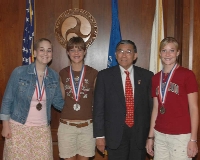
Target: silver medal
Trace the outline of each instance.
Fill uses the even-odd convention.
[[[79,111],[80,109],[80,105],[77,103],[73,105],[73,109],[76,111]]]

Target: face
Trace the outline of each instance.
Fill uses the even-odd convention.
[[[173,65],[171,66],[175,65],[177,57],[179,54],[180,53],[177,49],[177,48],[174,43],[169,43],[165,45],[162,49],[160,53],[160,57],[163,64],[164,65]]]
[[[75,49],[75,47],[71,49],[66,53],[69,55],[71,62],[72,63],[83,63],[83,60],[86,53],[86,51],[85,51],[81,48],[76,47]]]
[[[37,49],[35,50],[34,51],[34,55],[36,59],[36,63],[44,64],[47,65],[52,59],[52,48],[51,44],[47,41],[44,41],[40,42]]]
[[[120,66],[121,66],[125,69],[127,70],[133,63],[133,62],[137,57],[137,53],[134,53],[134,49],[132,45],[130,44],[120,44],[117,48],[116,52],[115,55],[116,53],[116,58]]]

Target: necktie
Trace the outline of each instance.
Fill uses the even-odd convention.
[[[126,108],[126,118],[125,123],[130,127],[132,127],[134,123],[134,105],[133,90],[131,82],[129,76],[129,72],[127,71],[125,71],[126,75],[125,88],[125,92]]]

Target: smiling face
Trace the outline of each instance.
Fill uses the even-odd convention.
[[[180,52],[177,47],[178,46],[174,44],[176,43],[171,42],[169,43],[168,43],[161,48],[160,55],[161,60],[164,66],[171,66],[171,67],[175,65],[176,64],[176,60],[178,56],[180,53]]]
[[[126,71],[133,63],[133,62],[137,57],[137,53],[134,52],[134,50],[133,45],[129,44],[121,44],[117,47],[116,52],[116,58],[120,66],[122,66]]]
[[[83,64],[85,55],[86,55],[86,45],[84,41],[81,37],[74,37],[70,38],[70,39],[67,44],[66,49],[68,56],[72,64]]]
[[[52,59],[52,46],[50,42],[45,40],[42,40],[44,41],[40,41],[37,45],[37,47],[34,51],[34,56],[36,59],[36,63],[43,64],[43,65],[47,65]]]
[[[71,61],[71,63],[83,63],[85,54],[86,54],[86,50],[85,52],[81,47],[75,46],[73,47],[75,48],[69,49],[69,51],[67,53]]]

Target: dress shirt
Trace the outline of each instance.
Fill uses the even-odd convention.
[[[119,66],[120,68],[122,80],[124,92],[125,95],[125,88],[126,74],[124,71],[127,71],[131,74],[129,74],[129,78],[130,78],[133,90],[133,96],[134,94],[134,69],[132,64],[127,70],[126,70],[121,66]]]

